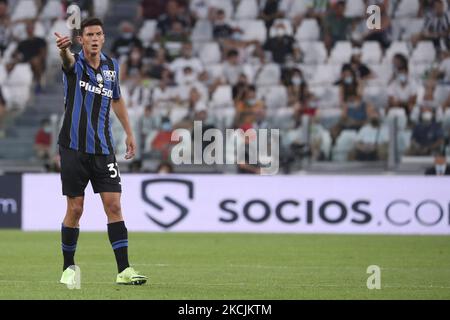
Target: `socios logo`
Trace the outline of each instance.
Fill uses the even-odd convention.
[[[148,219],[164,229],[170,229],[184,219],[188,215],[189,211],[188,205],[194,198],[194,186],[192,181],[179,179],[154,179],[150,180],[142,181],[141,194],[143,201],[149,205],[149,211],[145,213]],[[180,195],[175,199],[172,195],[174,194]],[[184,194],[187,195],[181,199],[179,197]],[[181,193],[179,188],[182,188]]]

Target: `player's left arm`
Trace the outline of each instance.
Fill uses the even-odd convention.
[[[119,99],[112,99],[112,108],[119,120],[126,133],[127,139],[126,137],[126,141],[127,151],[125,157],[126,160],[132,159],[135,155],[136,151],[136,144],[134,136],[131,127],[129,119],[127,110],[125,104],[125,102],[121,96]]]

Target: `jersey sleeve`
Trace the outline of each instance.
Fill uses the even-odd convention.
[[[116,77],[113,88],[113,100],[118,100],[121,98],[120,81],[120,69],[117,60],[113,59],[114,68],[116,72]]]

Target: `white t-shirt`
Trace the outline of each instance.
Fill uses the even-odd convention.
[[[200,19],[207,19],[208,17],[209,10],[210,4],[210,0],[191,0],[190,5],[190,11],[196,13],[197,17]]]
[[[417,95],[417,85],[411,80],[410,79],[406,85],[407,86],[402,86],[398,81],[394,81],[387,89],[389,97],[393,97],[403,102],[408,102],[410,98]]]
[[[167,87],[163,90],[162,88],[158,86],[153,89],[152,98],[154,103],[158,103],[160,102],[167,101],[175,97],[173,88]]]
[[[358,133],[357,138],[357,142],[369,145],[382,144],[387,143],[389,140],[389,135],[388,130],[386,126],[382,126],[378,128],[375,128],[368,124],[364,126],[363,126]]]
[[[193,57],[189,59],[183,58],[185,57],[182,57],[178,58],[170,64],[170,70],[176,74],[176,76],[180,76],[178,74],[183,72],[184,68],[188,67],[192,68],[193,72],[196,74],[203,72],[204,68],[202,62],[197,58]]]

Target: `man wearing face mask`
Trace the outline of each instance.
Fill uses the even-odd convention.
[[[245,93],[242,100],[236,101],[236,117],[238,125],[245,123],[253,123],[255,119],[254,114],[255,110],[260,108],[264,108],[264,102],[257,99],[256,91],[256,87],[252,85],[246,87]]]
[[[416,104],[417,100],[417,86],[409,79],[408,70],[405,68],[401,68],[398,72],[398,74],[395,81],[389,85],[388,89],[389,103],[389,108],[393,108],[398,107],[405,109],[408,116]]]
[[[126,21],[122,22],[119,28],[120,32],[120,36],[114,42],[111,50],[115,58],[119,58],[122,56],[128,56],[132,50],[132,48],[136,47],[142,49],[143,47],[141,40],[136,36],[134,26],[130,22]]]
[[[425,156],[430,155],[434,152],[438,152],[444,143],[444,137],[443,130],[441,124],[437,123],[434,118],[433,112],[430,110],[424,110],[421,115],[421,121],[415,126],[413,130],[411,146],[408,154],[418,156]]]
[[[273,62],[280,64],[284,64],[289,56],[293,57],[297,62],[300,58],[301,54],[300,49],[296,44],[295,39],[290,35],[289,35],[283,22],[280,22],[275,24],[272,28],[270,34],[270,38],[266,42],[263,47],[264,50],[270,52],[272,56]]]
[[[225,12],[223,9],[218,9],[213,17],[213,36],[215,40],[228,39],[230,39],[235,31],[235,28],[231,27],[230,25],[226,23],[226,17]]]
[[[427,169],[426,170],[425,175],[430,176],[450,176],[450,166],[447,165],[447,160],[445,154],[440,152],[435,154],[434,161],[434,166]]]
[[[305,79],[301,70],[296,68],[292,70],[292,74],[290,78],[286,83],[288,91],[288,105],[298,105],[302,110],[302,114],[307,114],[312,116],[315,115],[317,105],[314,105],[315,99],[314,95],[310,92],[308,85]]]

